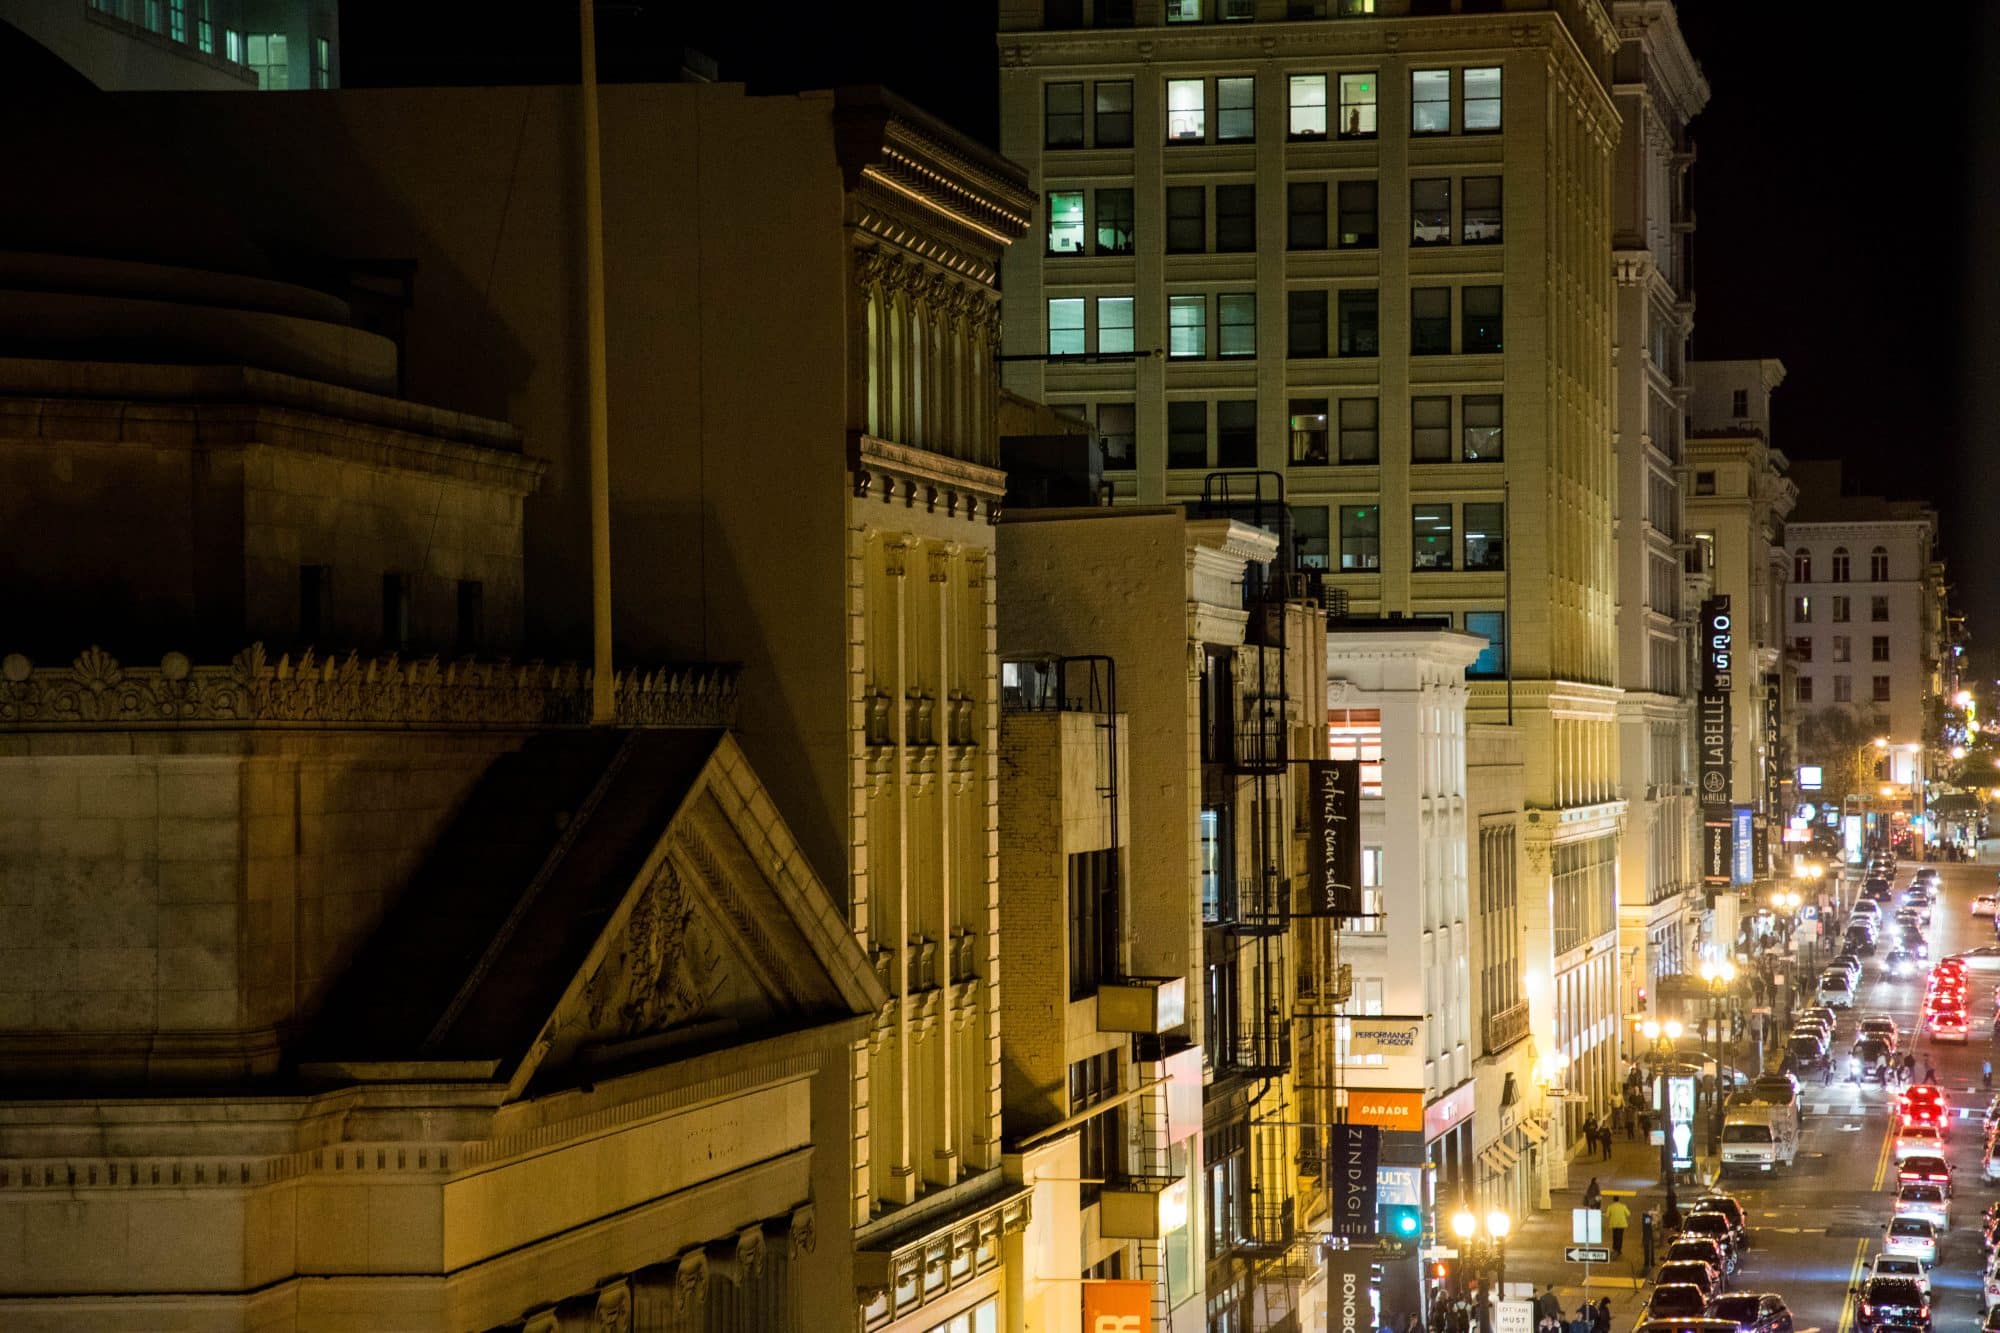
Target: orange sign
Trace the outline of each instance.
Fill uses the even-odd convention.
[[[1419,1091],[1357,1089],[1349,1088],[1348,1093],[1347,1122],[1372,1125],[1395,1130],[1420,1131],[1424,1129],[1423,1093]]]
[[[1154,1283],[1143,1280],[1086,1280],[1083,1286],[1083,1333],[1151,1333],[1150,1314]]]

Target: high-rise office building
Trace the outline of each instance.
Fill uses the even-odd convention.
[[[1616,31],[1598,0],[1509,5],[1504,15],[1405,0],[1068,0],[1005,0],[1000,12],[1002,151],[1027,167],[1043,202],[1036,243],[1013,247],[1004,266],[1012,389],[1089,413],[1104,441],[1106,475],[1118,499],[1145,504],[1197,500],[1212,470],[1259,469],[1283,475],[1298,566],[1320,571],[1353,614],[1424,616],[1488,639],[1470,671],[1469,720],[1512,723],[1523,732],[1522,897],[1554,902],[1536,942],[1554,961],[1526,978],[1538,1047],[1568,1056],[1571,1121],[1611,1095],[1618,1042],[1617,893],[1620,853],[1617,614],[1612,515],[1618,493],[1612,353]]]
[[[1616,0],[1612,7],[1620,40],[1614,89],[1621,126],[1614,181],[1615,379],[1618,486],[1617,564],[1620,775],[1628,810],[1620,866],[1621,1007],[1629,1014],[1643,1011],[1661,976],[1688,971],[1686,949],[1699,902],[1695,852],[1700,813],[1693,785],[1693,714],[1686,666],[1694,610],[1682,602],[1682,501],[1679,477],[1688,397],[1687,350],[1694,314],[1688,246],[1694,226],[1686,176],[1693,159],[1688,123],[1705,106],[1710,90],[1681,33],[1673,0]]]
[[[67,64],[92,85],[104,91],[277,91],[339,87],[339,0],[0,0],[0,24],[10,25]]]

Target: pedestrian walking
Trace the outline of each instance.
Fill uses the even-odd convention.
[[[1669,1238],[1681,1229],[1682,1217],[1676,1192],[1672,1182],[1668,1183],[1662,1220],[1664,1231]]]
[[[1913,1053],[1905,1053],[1901,1061],[1900,1080],[1902,1085],[1906,1086],[1913,1080],[1915,1065],[1915,1058]]]
[[[1593,1333],[1610,1333],[1612,1325],[1612,1313],[1610,1297],[1601,1297],[1592,1311],[1592,1323]]]
[[[1582,1127],[1582,1131],[1587,1151],[1595,1148],[1598,1120],[1594,1113],[1587,1117]]]
[[[1622,1198],[1614,1197],[1604,1210],[1604,1226],[1610,1233],[1613,1256],[1622,1256],[1622,1248],[1625,1234],[1630,1222],[1630,1213],[1628,1207]]]
[[[1593,1176],[1589,1180],[1583,1198],[1583,1207],[1590,1209],[1600,1208],[1602,1204],[1602,1196],[1601,1189],[1597,1177]]]
[[[1600,1128],[1599,1133],[1601,1152],[1601,1160],[1610,1161],[1613,1155],[1614,1137],[1613,1131],[1608,1123]]]
[[[1538,1331],[1546,1324],[1559,1327],[1562,1313],[1560,1301],[1553,1283],[1547,1283],[1535,1302],[1535,1311]]]
[[[1926,1056],[1924,1082],[1928,1084],[1935,1084],[1937,1080],[1937,1075],[1933,1057]]]

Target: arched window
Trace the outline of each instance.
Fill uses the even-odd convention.
[[[1848,582],[1850,578],[1850,556],[1846,547],[1836,547],[1832,553],[1832,564],[1831,581],[1838,583]]]
[[[1794,551],[1792,578],[1793,582],[1803,583],[1812,582],[1811,559],[1810,551],[1802,547]]]
[[[1870,557],[1870,580],[1876,582],[1884,582],[1889,580],[1889,562],[1888,553],[1884,547],[1876,546],[1872,551]]]

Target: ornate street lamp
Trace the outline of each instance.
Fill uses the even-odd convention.
[[[1723,1110],[1723,1058],[1725,1051],[1722,1022],[1725,1001],[1736,976],[1735,966],[1726,959],[1718,961],[1704,960],[1698,972],[1709,991],[1709,1021],[1714,1024],[1714,1046],[1716,1069],[1711,1100],[1711,1148],[1719,1157]]]
[[[1672,1158],[1666,1089],[1663,1080],[1662,1063],[1675,1051],[1675,1045],[1683,1033],[1683,1026],[1676,1020],[1669,1019],[1664,1024],[1655,1020],[1646,1020],[1641,1030],[1652,1045],[1646,1056],[1651,1067],[1655,1106],[1658,1110],[1661,1139],[1660,1179],[1663,1186],[1672,1179]]]
[[[1511,1228],[1511,1218],[1504,1210],[1492,1209],[1482,1216],[1462,1202],[1450,1219],[1450,1227],[1458,1242],[1463,1272],[1481,1273],[1490,1268],[1494,1271],[1493,1299],[1497,1301],[1504,1295],[1505,1285],[1506,1240]]]

